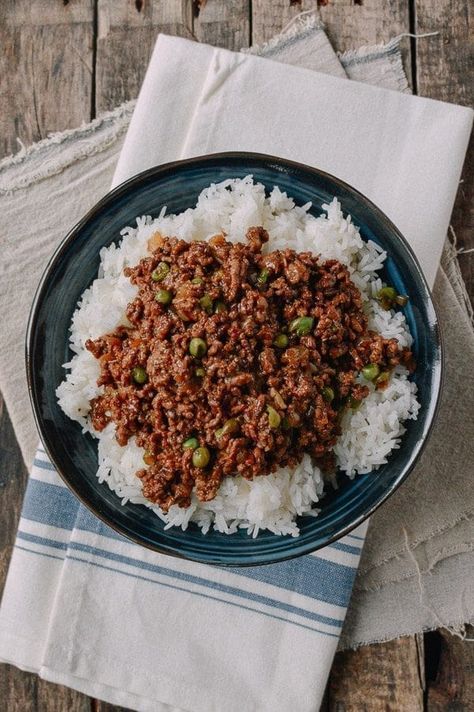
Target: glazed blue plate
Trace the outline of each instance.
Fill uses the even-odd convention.
[[[257,565],[280,561],[308,553],[325,546],[346,534],[372,514],[408,476],[425,445],[436,411],[440,391],[442,364],[439,326],[429,290],[414,254],[398,230],[379,209],[360,193],[331,175],[303,165],[265,155],[240,153],[223,153],[158,166],[134,177],[105,196],[68,234],[51,259],[40,282],[30,314],[26,348],[27,373],[31,400],[39,432],[49,456],[67,485],[94,514],[117,531],[135,542],[160,552],[202,562],[225,565]],[[61,366],[72,358],[67,341],[70,322],[80,296],[97,275],[100,249],[119,239],[120,229],[135,222],[136,217],[145,214],[157,216],[165,204],[169,213],[177,213],[195,205],[199,193],[211,183],[249,175],[270,190],[276,184],[300,205],[312,201],[311,214],[319,215],[322,204],[336,196],[341,203],[343,211],[351,214],[364,239],[372,239],[388,252],[384,277],[399,293],[409,295],[410,299],[404,310],[413,337],[417,368],[413,377],[418,387],[421,406],[417,421],[409,421],[400,448],[393,452],[388,463],[372,474],[358,476],[352,481],[341,474],[339,490],[327,494],[321,502],[321,513],[317,518],[303,517],[299,520],[300,536],[296,538],[263,532],[254,540],[242,531],[229,536],[212,531],[203,536],[194,524],[184,532],[180,529],[164,530],[164,524],[146,507],[130,504],[122,506],[119,497],[96,479],[97,445],[93,438],[82,433],[79,425],[66,417],[57,404],[55,390],[66,374]]]

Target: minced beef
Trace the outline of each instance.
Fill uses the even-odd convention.
[[[399,349],[396,339],[387,340],[368,330],[360,292],[351,280],[347,268],[336,260],[320,261],[314,254],[287,249],[261,254],[268,235],[262,227],[248,229],[246,243],[231,244],[218,234],[208,242],[188,242],[155,234],[148,245],[152,254],[124,272],[139,291],[126,310],[129,325],[85,344],[101,364],[99,383],[105,391],[91,402],[92,426],[100,432],[109,422],[115,423],[117,441],[124,446],[132,435],[144,450],[145,467],[139,471],[144,496],[167,511],[171,505],[189,506],[193,489],[201,501],[213,500],[224,476],[240,475],[250,480],[285,466],[294,467],[307,452],[325,472],[334,468],[333,447],[340,432],[341,415],[347,407],[356,407],[370,390],[354,380],[363,367],[373,363],[381,374],[380,387],[386,385],[388,373],[399,362],[411,365],[411,352]]]

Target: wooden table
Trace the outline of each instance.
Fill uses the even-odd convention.
[[[25,145],[45,137],[49,132],[72,128],[137,95],[157,33],[166,32],[233,49],[268,40],[299,12],[319,6],[331,41],[338,51],[383,42],[402,33],[440,32],[439,37],[403,40],[405,67],[414,93],[466,105],[472,104],[474,83],[472,64],[474,21],[470,0],[86,0],[0,0],[0,156],[18,151],[17,136]],[[341,712],[416,712],[421,710],[462,712],[474,709],[474,646],[442,630],[337,654],[331,674],[323,709]],[[52,712],[109,712],[120,709],[47,682],[9,666],[0,666],[0,712],[10,710]],[[0,588],[5,578],[27,477],[5,409],[0,404]],[[474,248],[474,168],[472,144],[452,219],[460,248]],[[468,288],[474,293],[474,254],[466,252],[459,257]]]

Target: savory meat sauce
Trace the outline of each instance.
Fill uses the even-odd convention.
[[[355,381],[360,371],[379,388],[386,386],[391,369],[400,362],[410,366],[413,359],[408,349],[400,350],[396,339],[385,339],[368,329],[360,292],[352,282],[347,268],[335,260],[322,262],[310,252],[298,253],[290,249],[262,254],[262,245],[269,240],[264,228],[256,227],[248,230],[245,243],[232,244],[219,234],[207,242],[188,242],[155,234],[148,245],[152,254],[124,272],[139,291],[126,310],[129,325],[85,344],[102,366],[98,384],[104,386],[104,393],[90,402],[93,427],[100,432],[111,420],[115,424],[117,441],[124,446],[132,435],[144,450],[145,469],[139,470],[144,496],[167,511],[171,505],[190,506],[192,490],[202,502],[213,499],[224,476],[239,474],[248,479],[267,474],[282,466],[295,466],[307,452],[325,472],[334,468],[333,447],[340,432],[341,415],[347,407],[356,407],[370,390]]]

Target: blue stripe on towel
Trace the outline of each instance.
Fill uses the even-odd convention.
[[[37,468],[55,472],[57,472],[56,468],[54,466],[50,461],[39,460],[38,458],[35,458],[33,464]]]
[[[22,517],[30,520],[73,531],[74,526],[80,505],[79,501],[69,490],[57,485],[46,483],[30,478],[26,492],[22,512]]]
[[[17,536],[21,539],[33,543],[59,548],[64,550],[69,549],[91,554],[107,560],[128,565],[141,570],[175,579],[184,582],[204,586],[223,593],[236,596],[290,613],[335,627],[341,628],[342,621],[320,614],[258,594],[200,577],[178,571],[171,570],[166,567],[152,564],[134,558],[113,553],[97,547],[70,541],[69,545],[58,542],[50,538],[33,535],[20,530]],[[121,569],[112,569],[121,572]],[[71,558],[68,553],[67,558]]]
[[[346,607],[349,601],[356,569],[353,567],[335,563],[315,556],[307,556],[267,566],[245,569],[232,569],[233,573],[286,589],[328,603]]]
[[[131,574],[125,571],[113,568],[96,562],[88,561],[87,564],[98,568],[120,574],[135,579],[141,580],[161,586],[183,592],[203,598],[213,600],[277,620],[302,628],[315,632],[324,636],[339,638],[339,634],[322,631],[314,627],[306,625],[266,612],[262,611],[234,602],[219,598],[219,597],[192,591],[182,587],[157,581],[143,575]],[[55,556],[47,553],[39,552],[17,544],[16,548],[34,555],[44,556],[48,558],[59,560],[63,560],[63,557]],[[68,559],[82,564],[86,563],[82,559],[69,555]]]
[[[20,528],[17,533],[17,538],[31,543],[35,543],[48,546],[66,551],[67,551],[68,547],[68,543],[58,541],[48,537],[44,537],[31,534],[27,532],[23,532]]]
[[[361,547],[355,545],[351,545],[338,541],[330,545],[330,549],[331,548],[352,554],[359,555],[361,551]]]
[[[360,536],[353,534],[349,534],[345,536],[364,542],[365,541],[365,537]]]
[[[355,570],[353,566],[336,563],[314,556],[306,556],[298,559],[252,569],[232,568],[232,573],[295,592],[302,595],[328,603],[346,607],[349,601]],[[109,538],[129,542],[105,525],[81,505],[74,495],[67,489],[30,478],[24,504],[22,516],[27,519],[72,531],[75,526],[81,530],[90,531]],[[361,549],[337,542],[331,547],[357,555]]]

